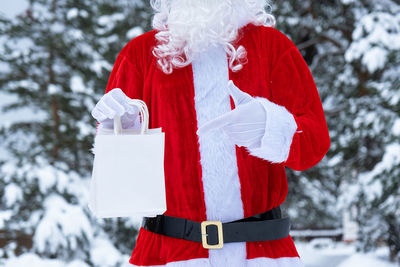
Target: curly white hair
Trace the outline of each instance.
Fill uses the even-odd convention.
[[[273,27],[275,24],[275,17],[265,11],[270,7],[269,0],[151,0],[151,5],[156,12],[153,19],[153,28],[157,30],[156,38],[158,43],[153,50],[153,54],[158,58],[158,62],[164,73],[171,74],[174,68],[181,68],[190,64],[198,53],[205,51],[211,46],[222,45],[227,53],[229,60],[229,68],[233,71],[237,71],[241,69],[246,60],[246,51],[243,46],[235,47],[233,43],[237,37],[239,28],[245,24],[250,23],[257,25],[263,25]]]

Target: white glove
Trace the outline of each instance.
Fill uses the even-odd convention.
[[[229,81],[227,86],[229,94],[232,96],[236,108],[206,123],[199,128],[197,132],[198,135],[202,135],[214,128],[222,128],[232,141],[234,143],[239,146],[252,147],[259,147],[261,144],[261,140],[265,133],[266,121],[266,112],[263,106],[257,99],[242,91],[234,85],[232,81]]]
[[[128,104],[129,97],[119,88],[114,88],[104,95],[101,98],[93,109],[91,115],[99,122],[102,127],[109,129],[113,129],[113,120],[116,115],[121,116],[121,123],[123,129],[140,129],[140,122],[139,109],[135,106]]]

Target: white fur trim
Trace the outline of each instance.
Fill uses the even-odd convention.
[[[264,136],[262,138],[260,147],[252,147],[247,149],[250,154],[269,161],[273,163],[280,163],[286,161],[288,157],[293,137],[297,129],[297,124],[292,114],[283,106],[278,105],[262,97],[255,97],[263,106],[266,112],[267,116],[266,128]]]
[[[202,179],[204,188],[207,220],[220,220],[224,222],[243,218],[243,205],[241,199],[240,183],[238,175],[237,163],[235,146],[226,135],[222,129],[213,129],[199,137],[199,146],[202,169]],[[227,85],[229,77],[226,54],[222,47],[210,49],[207,53],[202,53],[193,63],[193,69],[195,93],[195,104],[198,127],[201,127],[205,123],[230,111],[231,111],[229,96],[227,90]]]
[[[290,257],[272,258],[260,257],[258,258],[250,259],[243,262],[233,264],[232,266],[230,262],[223,261],[219,262],[211,262],[211,260],[203,258],[172,262],[165,264],[167,265],[147,266],[148,267],[166,266],[169,267],[229,267],[274,267],[304,267],[302,260],[298,257]],[[136,264],[132,266],[137,266]]]
[[[239,181],[236,154],[236,148],[222,129],[214,129],[199,138],[199,146],[202,169],[202,179],[204,191],[204,196],[206,208],[207,220],[218,220],[224,222],[240,219],[244,217],[243,204],[241,198],[240,179]],[[205,53],[200,54],[192,64],[194,78],[195,96],[195,104],[198,127],[209,121],[226,113],[231,111],[230,100],[227,89],[227,85],[229,78],[229,73],[226,53],[221,45],[210,49]],[[224,266],[242,266],[246,256],[246,248],[245,243],[232,243],[224,246],[224,250],[209,250],[209,259],[213,266],[222,266],[217,264],[224,262]]]

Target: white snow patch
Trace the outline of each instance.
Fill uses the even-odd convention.
[[[342,156],[341,154],[337,154],[329,160],[327,165],[330,167],[332,167],[336,165],[341,163],[342,161]]]
[[[0,112],[0,126],[8,127],[14,123],[23,122],[43,121],[47,118],[47,114],[40,110],[35,109],[31,107],[23,107],[5,112]],[[19,101],[18,97],[19,96],[0,92],[0,110],[5,106]]]
[[[346,5],[348,5],[356,1],[354,0],[341,0],[342,3]]]
[[[97,266],[116,266],[117,262],[121,262],[122,256],[119,251],[115,248],[109,240],[105,238],[103,238],[99,236],[99,237],[95,239],[92,245],[91,252],[91,259],[93,263]]]
[[[71,77],[70,82],[70,86],[72,91],[75,92],[84,92],[85,90],[85,86],[83,81],[81,77],[75,75]]]
[[[94,64],[91,64],[91,69],[95,71],[96,73],[100,75],[101,74],[103,69],[108,70],[106,71],[111,71],[113,67],[110,63],[105,60],[97,60],[92,63]]]
[[[80,136],[84,137],[88,135],[93,132],[93,127],[92,125],[88,125],[87,123],[82,121],[78,121],[76,124],[80,131],[80,133],[79,131]]]
[[[99,17],[98,19],[98,23],[103,26],[106,26],[113,22],[113,21],[117,21],[122,20],[125,18],[125,15],[121,13],[115,13],[111,15],[104,15]]]
[[[140,35],[143,34],[144,31],[143,30],[141,27],[135,27],[131,29],[126,33],[127,38],[131,39],[135,38],[135,37]]]
[[[376,197],[379,197],[382,193],[382,185],[379,179],[374,179],[375,177],[380,175],[386,171],[390,171],[393,167],[398,165],[400,162],[400,144],[394,143],[387,145],[385,153],[381,161],[376,165],[372,171],[360,174],[359,179],[362,187],[364,187],[364,190],[368,192],[367,198],[371,201]]]
[[[29,1],[25,0],[15,0],[11,1],[7,1],[7,3],[3,2],[4,3],[0,5],[0,13],[5,16],[9,18],[12,18],[20,14],[29,7]]]
[[[23,197],[23,193],[21,187],[14,183],[9,183],[4,189],[4,195],[5,203],[7,207],[11,207],[14,203],[22,199]]]
[[[71,8],[67,13],[67,19],[69,20],[77,17],[79,13],[79,12],[78,8]]]
[[[42,193],[47,193],[48,189],[56,184],[57,180],[57,175],[56,171],[53,167],[49,166],[44,166],[41,168],[36,168],[30,172],[27,173],[27,178],[30,180],[37,178],[38,178],[39,182],[39,188]]]
[[[394,123],[392,129],[392,133],[397,136],[400,136],[400,118],[397,118]]]
[[[83,212],[82,207],[76,205],[72,205],[68,203],[61,197],[57,195],[51,195],[46,198],[44,205],[45,209],[45,213],[38,226],[35,231],[34,240],[35,246],[39,252],[45,252],[56,253],[58,249],[61,249],[68,246],[72,249],[78,249],[78,239],[85,235],[85,239],[91,240],[93,236],[91,223]]]
[[[290,17],[286,18],[286,21],[289,25],[294,26],[299,24],[300,20],[298,17]]]
[[[53,84],[49,84],[48,89],[48,94],[52,95],[54,94],[58,94],[62,92],[62,89],[60,85]]]
[[[295,244],[301,258],[306,267],[328,266],[347,267],[394,267],[399,266],[394,263],[391,263],[384,259],[388,259],[387,247],[380,248],[373,252],[369,253],[360,253],[356,252],[355,244],[347,244],[343,242],[328,242],[326,246],[319,247],[314,246],[315,242],[312,241],[308,243],[303,242],[299,242],[295,240]],[[385,249],[385,253],[381,252]]]
[[[70,35],[72,39],[77,40],[83,40],[84,36],[83,32],[79,29],[69,29],[68,31],[69,37]]]
[[[386,58],[388,53],[387,50],[385,50],[379,47],[373,47],[364,53],[362,60],[362,62],[367,68],[370,73],[373,73],[378,70],[383,68],[386,62]]]
[[[55,259],[47,259],[41,258],[37,255],[32,253],[26,253],[18,257],[14,257],[6,261],[4,266],[7,267],[20,267],[24,266],[35,267],[89,267],[89,265],[82,261],[78,260],[73,260],[72,262],[68,263]]]
[[[6,210],[4,211],[0,211],[0,228],[4,228],[5,226],[5,221],[9,220],[10,219],[12,215],[12,211],[10,210]]]
[[[357,23],[352,35],[354,41],[346,52],[345,57],[346,61],[351,62],[355,60],[361,59],[362,64],[372,73],[379,69],[383,68],[387,60],[390,51],[394,51],[400,49],[400,17],[390,13],[377,11],[369,14],[363,15]]]
[[[339,263],[338,267],[378,267],[376,266],[383,267],[392,267],[397,266],[393,263],[392,263],[378,259],[376,256],[367,254],[357,253],[350,257],[340,264]]]
[[[101,28],[97,28],[96,31],[99,34],[104,34],[113,29],[116,23],[120,21],[125,19],[125,15],[122,13],[115,13],[111,15],[104,15],[99,17],[98,20],[98,24],[99,24]]]
[[[85,9],[84,11],[83,9],[79,11],[79,15],[84,18],[86,18],[90,15],[89,14]]]
[[[51,32],[54,33],[59,34],[65,32],[65,26],[59,22],[56,22],[52,24],[50,28]]]

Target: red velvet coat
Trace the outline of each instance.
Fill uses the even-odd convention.
[[[297,124],[297,130],[293,137],[288,158],[285,162],[278,164],[250,155],[245,148],[236,146],[236,154],[244,213],[245,217],[260,213],[273,208],[284,202],[288,190],[285,170],[286,166],[295,170],[305,170],[317,164],[326,153],[330,145],[328,131],[320,99],[310,71],[296,47],[288,38],[277,30],[269,27],[249,25],[241,29],[237,44],[246,47],[248,62],[241,71],[229,73],[230,78],[242,90],[252,95],[266,98],[274,103],[284,106],[294,117]],[[165,134],[165,174],[167,205],[166,215],[181,217],[200,222],[206,220],[206,216],[197,131],[196,113],[194,102],[193,74],[191,65],[181,69],[175,69],[171,75],[164,74],[156,64],[156,59],[152,54],[152,49],[156,43],[153,30],[135,38],[126,45],[118,56],[110,77],[106,92],[117,87],[122,89],[131,98],[143,99],[147,104],[150,114],[150,128],[162,127]],[[159,235],[141,228],[129,263],[137,265],[162,265],[168,262],[208,257],[208,250],[203,248],[200,243]],[[271,258],[288,257],[299,257],[293,242],[290,236],[280,240],[260,242],[247,242],[247,258],[267,257]]]

